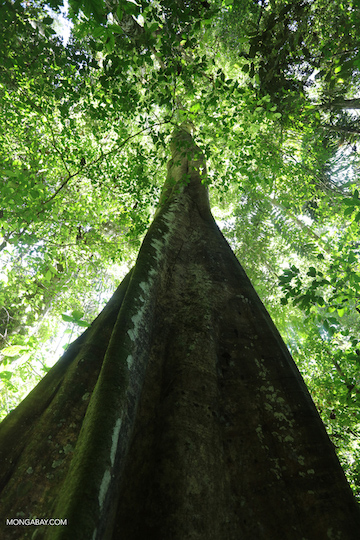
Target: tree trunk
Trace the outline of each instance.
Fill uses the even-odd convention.
[[[358,98],[350,99],[346,99],[338,98],[330,102],[326,103],[325,103],[319,106],[319,108],[326,109],[331,109],[335,110],[344,109],[360,109],[360,99]]]
[[[137,263],[99,316],[29,395],[0,425],[1,507],[3,520],[14,518],[65,518],[68,525],[37,527],[33,538],[55,540],[281,540],[358,539],[360,524],[359,511],[323,425],[298,370],[270,318],[211,215],[206,186],[202,182],[206,174],[203,156],[184,127],[176,132],[171,143],[172,155],[159,209],[140,250]],[[31,537],[33,527],[4,526],[6,539]]]

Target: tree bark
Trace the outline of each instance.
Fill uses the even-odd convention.
[[[327,103],[325,103],[320,105],[319,108],[326,109],[331,109],[335,110],[344,109],[360,109],[360,100],[359,98],[349,99],[343,99],[339,98]]]
[[[172,158],[157,214],[143,243],[136,264],[97,319],[71,347],[33,391],[0,425],[1,497],[2,518],[67,518],[67,526],[37,527],[33,538],[55,540],[240,540],[286,540],[357,539],[360,522],[359,511],[329,439],[305,385],[285,345],[247,277],[213,219],[205,185],[206,172],[204,159],[185,127],[176,131],[171,144]],[[5,526],[5,539],[25,538],[33,527]]]

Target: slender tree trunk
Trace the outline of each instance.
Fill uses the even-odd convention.
[[[340,133],[353,134],[360,134],[360,129],[358,128],[349,126],[329,125],[324,124],[323,126],[322,124],[323,129]]]
[[[335,110],[344,109],[360,109],[360,100],[359,98],[349,99],[343,99],[339,98],[327,103],[325,103],[319,106],[319,108],[326,109],[331,109]]]
[[[298,370],[270,318],[211,215],[204,179],[206,163],[187,130],[179,129],[172,138],[172,157],[159,209],[145,239],[136,264],[94,323],[69,349],[49,373],[0,426],[1,490],[1,518],[67,518],[67,526],[38,527],[33,538],[53,540],[288,540],[358,539],[360,526],[359,511],[324,428]],[[33,527],[4,526],[6,539],[25,538]]]

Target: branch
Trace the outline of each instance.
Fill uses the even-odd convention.
[[[154,123],[153,125],[146,127],[131,135],[119,144],[116,145],[113,149],[101,154],[101,156],[94,160],[90,162],[80,169],[74,173],[69,175],[51,197],[41,203],[44,206],[53,200],[58,194],[58,193],[64,189],[71,179],[81,174],[83,171],[98,163],[108,156],[112,154],[125,146],[130,140],[143,133],[150,130],[155,126],[163,125],[171,122],[171,119],[163,122]],[[44,208],[37,213],[37,216],[44,211]]]
[[[62,162],[66,170],[66,171],[70,176],[70,172],[67,165],[65,158],[64,158],[62,153],[57,146],[55,137],[51,124],[48,119],[44,112],[42,112],[47,121],[47,125],[49,128],[51,134],[52,140],[52,144],[55,150],[60,156]]]
[[[4,239],[0,246],[0,251],[2,251],[6,246],[8,242],[12,235],[17,235],[15,236],[21,237],[27,230],[27,228],[25,226],[22,231],[17,232],[13,230],[8,233],[3,237]],[[33,222],[31,221],[29,222],[27,222],[27,227],[28,226]]]
[[[355,98],[353,99],[348,99],[336,100],[322,104],[317,105],[315,106],[319,109],[360,109],[360,100],[359,98]]]
[[[360,129],[356,128],[353,128],[349,126],[345,126],[327,125],[322,125],[322,128],[327,130],[345,133],[350,134],[360,134]]]

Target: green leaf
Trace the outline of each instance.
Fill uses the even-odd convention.
[[[75,320],[79,320],[83,317],[84,313],[80,311],[76,310],[75,310],[73,311],[72,312],[72,316]]]
[[[74,318],[65,314],[63,314],[61,315],[63,320],[67,322],[74,322]]]
[[[77,324],[82,327],[89,327],[91,326],[90,323],[89,323],[85,321],[79,320],[75,322],[77,323]]]
[[[119,4],[116,11],[117,15],[117,16],[120,22],[122,20],[124,11],[123,11],[122,7],[122,3],[119,2]]]
[[[307,275],[311,277],[315,277],[316,275],[316,269],[314,267],[310,267],[307,273]]]
[[[349,255],[348,256],[348,263],[351,264],[358,261],[358,258],[353,251],[350,251]]]
[[[13,376],[13,372],[7,371],[6,372],[5,370],[0,372],[0,377],[2,380],[9,381],[12,376]]]
[[[201,107],[200,103],[196,103],[194,104],[190,107],[190,111],[195,113],[195,112],[199,111]]]
[[[6,357],[14,357],[19,355],[26,349],[24,346],[20,345],[14,345],[5,348],[1,350],[1,354]]]
[[[105,35],[106,29],[106,28],[102,26],[98,26],[100,27],[95,28],[92,33],[95,38],[99,38]]]
[[[115,24],[112,24],[108,26],[108,30],[110,30],[112,32],[120,34],[123,34],[123,30],[120,26]]]
[[[140,6],[135,3],[136,2],[127,1],[121,3],[124,12],[130,15],[138,15],[140,12]]]
[[[19,173],[18,171],[8,170],[1,170],[0,173],[3,176],[17,177]]]
[[[354,206],[350,206],[344,210],[344,215],[345,217],[352,214],[354,210]]]

